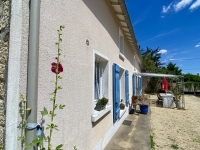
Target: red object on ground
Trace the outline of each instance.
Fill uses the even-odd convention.
[[[168,83],[165,77],[164,78],[162,82],[162,90],[168,90]]]

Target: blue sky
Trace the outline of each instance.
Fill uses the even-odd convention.
[[[195,74],[200,73],[200,0],[125,0],[129,13],[136,37],[141,48],[145,49],[148,47],[154,49],[159,48],[162,55],[162,60],[166,65],[170,62],[175,63],[181,70],[182,68],[182,73],[190,73]]]

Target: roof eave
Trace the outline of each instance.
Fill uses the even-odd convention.
[[[116,13],[116,15],[118,18],[119,23],[120,23],[123,30],[124,34],[128,40],[128,41],[131,46],[131,47],[135,53],[136,53],[138,57],[138,61],[140,65],[141,66],[142,66],[142,62],[141,53],[138,47],[137,42],[132,25],[127,8],[124,0],[109,0],[111,1],[111,5],[112,5]]]

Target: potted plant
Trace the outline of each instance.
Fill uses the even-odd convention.
[[[140,105],[140,112],[143,114],[147,114],[148,112],[148,105],[144,103],[146,103],[148,99],[148,95],[145,95],[143,92],[142,96],[141,94],[138,99],[140,102],[139,107]]]
[[[131,100],[132,98],[132,105],[136,105],[138,101],[138,96],[135,96],[133,93]]]
[[[124,102],[123,104],[123,99],[121,99],[120,108],[122,110],[124,110],[125,106]]]
[[[108,103],[108,99],[104,97],[100,99],[99,99],[96,105],[95,110],[100,111],[104,109],[105,109],[106,104]]]
[[[180,99],[181,101],[181,93],[182,87],[180,86],[178,86],[177,89],[174,89],[174,99],[176,106],[176,108],[179,108],[177,109],[181,108]]]

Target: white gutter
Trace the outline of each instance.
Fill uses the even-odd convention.
[[[6,136],[5,145],[5,149],[8,150],[13,150],[17,149],[17,141],[18,134],[17,136],[18,117],[19,111],[18,113],[19,97],[19,92],[20,72],[20,53],[22,45],[22,0],[12,0],[11,3],[11,12],[10,17],[11,15],[10,24],[10,29],[9,46],[8,67],[7,87],[6,108],[6,131],[5,138]]]

